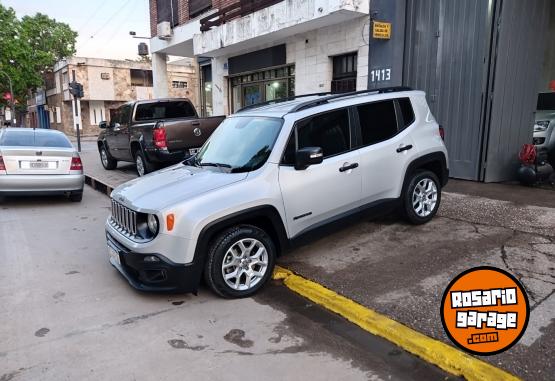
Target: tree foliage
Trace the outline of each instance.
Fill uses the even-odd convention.
[[[24,16],[20,21],[16,16],[15,11],[0,4],[0,71],[6,73],[11,78],[16,99],[20,105],[25,105],[25,100],[28,89],[34,89],[43,85],[43,74],[47,71],[52,70],[54,63],[61,59],[75,54],[75,43],[77,36],[77,32],[73,31],[70,26],[50,18],[46,15],[38,13],[33,16]],[[9,90],[9,84],[6,75],[0,74],[0,96]],[[7,103],[1,97],[0,102]]]

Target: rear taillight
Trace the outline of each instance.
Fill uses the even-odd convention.
[[[0,154],[0,171],[6,171],[6,169],[3,159],[3,158]]]
[[[78,157],[72,157],[72,158],[70,170],[73,171],[82,171],[83,169],[82,161],[81,161],[80,157],[76,156]]]
[[[445,140],[445,133],[444,129],[440,124],[439,128],[439,132],[440,136],[442,139],[443,140]]]
[[[166,138],[167,140],[166,129],[157,127],[153,129],[153,140],[154,144],[157,148],[166,149],[167,147],[167,143]]]

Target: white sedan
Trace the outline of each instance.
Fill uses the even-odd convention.
[[[67,194],[71,201],[78,202],[82,200],[84,181],[83,167],[80,156],[64,133],[54,130],[26,128],[1,128],[0,133],[0,196],[36,194]]]

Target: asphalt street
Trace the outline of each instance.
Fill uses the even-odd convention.
[[[222,300],[203,287],[198,296],[147,294],[134,291],[107,261],[103,224],[109,212],[107,197],[86,187],[83,203],[71,203],[64,198],[7,198],[0,206],[0,257],[3,263],[0,271],[0,380],[64,380],[87,379],[154,380],[189,379],[234,380],[250,379],[373,380],[449,379],[448,375],[381,339],[368,334],[339,317],[309,303],[277,283],[270,284],[257,297],[238,300]]]

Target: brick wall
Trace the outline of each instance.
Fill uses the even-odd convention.
[[[151,37],[152,37],[156,36],[157,32],[157,15],[156,0],[149,0],[150,19],[150,23]]]
[[[189,19],[189,11],[188,0],[178,0],[178,7],[179,23],[180,25],[186,23]]]

